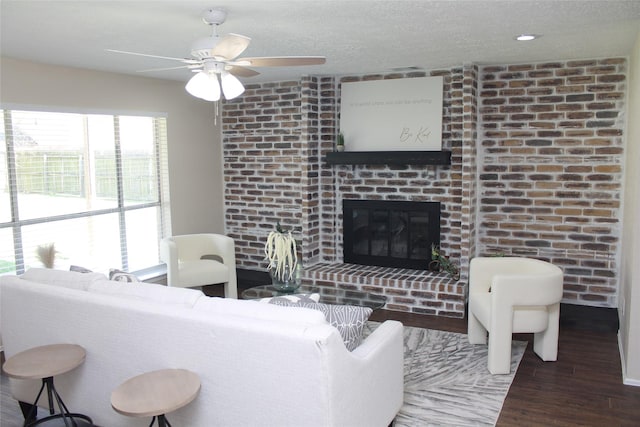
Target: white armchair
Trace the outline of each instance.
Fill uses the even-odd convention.
[[[160,259],[167,264],[167,282],[169,286],[180,287],[198,287],[207,285],[224,283],[225,298],[237,298],[237,287],[235,249],[234,241],[230,237],[218,234],[191,234],[168,237],[163,239],[160,246]]]
[[[469,276],[469,297],[468,336],[470,344],[487,344],[487,331],[489,336],[488,351],[488,369],[493,374],[506,374],[510,373],[511,355],[511,342],[513,333],[534,333],[534,352],[544,361],[557,361],[560,303],[563,293],[563,273],[561,269],[546,261],[517,257],[479,257],[471,260]]]

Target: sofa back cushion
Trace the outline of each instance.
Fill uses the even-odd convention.
[[[99,280],[107,280],[107,276],[101,273],[93,272],[87,273],[83,273],[75,271],[60,270],[43,268],[31,268],[20,276],[22,279],[40,283],[80,290],[87,290],[90,284]]]
[[[169,287],[157,284],[139,282],[135,283],[105,280],[99,280],[90,284],[87,290],[92,293],[96,293],[110,295],[134,300],[147,301],[163,304],[177,306],[187,308],[192,308],[200,298],[205,296],[200,290],[184,288]]]
[[[249,317],[260,320],[265,320],[282,321],[302,323],[311,325],[327,323],[322,313],[304,308],[290,308],[284,309],[275,305],[261,303],[256,300],[241,300],[213,297],[206,297],[198,300],[193,309],[209,313],[224,314],[245,317]]]

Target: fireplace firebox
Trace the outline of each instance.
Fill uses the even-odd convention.
[[[383,201],[379,200],[343,200],[343,250],[345,263],[426,270],[431,259],[431,246],[440,244],[440,202]]]

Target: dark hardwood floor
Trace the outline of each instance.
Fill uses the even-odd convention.
[[[621,361],[618,349],[617,334],[617,310],[569,305],[562,305],[561,313],[558,362],[542,362],[533,351],[533,334],[515,334],[514,339],[528,341],[528,345],[502,409],[496,426],[640,426],[640,387],[627,386],[622,383]],[[456,319],[384,310],[378,310],[372,314],[371,320],[382,321],[389,319],[401,321],[404,325],[463,333],[467,331],[467,319]],[[243,280],[239,286],[239,294],[244,289],[261,283]],[[222,287],[204,289],[207,294],[218,295]]]
[[[611,312],[607,310],[597,314],[592,309],[573,306],[563,306],[563,310],[568,312],[561,321],[558,362],[542,362],[532,350],[532,334],[515,334],[514,339],[530,342],[526,350],[502,409],[497,426],[640,426],[640,387],[623,385],[620,359],[617,340],[617,328],[611,323]],[[408,326],[445,330],[453,332],[466,333],[466,319],[454,319],[379,310],[372,315],[372,320],[396,319]],[[604,323],[598,323],[592,315],[600,316]]]

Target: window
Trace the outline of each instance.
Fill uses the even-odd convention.
[[[104,273],[112,268],[134,271],[159,265],[159,240],[169,233],[169,214],[166,119],[162,117],[63,113],[36,111],[2,110],[0,160],[0,273],[21,273],[30,268],[44,266],[37,254],[39,248],[53,244],[55,251],[55,268],[67,268],[73,264]]]

